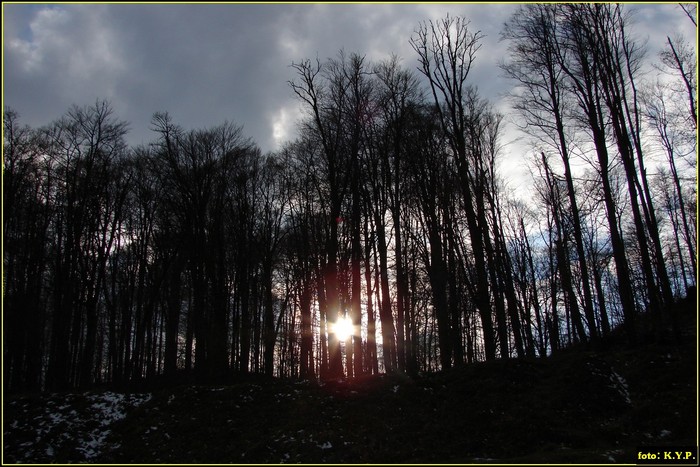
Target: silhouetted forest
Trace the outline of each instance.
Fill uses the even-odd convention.
[[[531,4],[520,6],[501,31],[509,50],[500,67],[512,81],[511,106],[526,137],[504,157],[504,117],[480,93],[469,72],[481,53],[482,32],[466,18],[450,16],[418,25],[410,41],[420,65],[416,71],[405,68],[398,57],[373,64],[360,54],[341,51],[334,58],[294,60],[290,89],[305,110],[297,138],[267,155],[232,121],[206,129],[184,129],[165,111],[152,115],[153,142],[131,148],[126,142],[128,123],[120,120],[106,100],[69,109],[62,118],[42,128],[27,127],[13,108],[3,111],[3,257],[4,389],[10,391],[58,391],[104,383],[122,385],[158,377],[213,382],[232,374],[257,373],[273,376],[323,380],[388,372],[415,375],[478,361],[550,355],[574,344],[591,346],[620,326],[630,344],[678,339],[682,333],[672,304],[695,290],[697,274],[696,49],[681,37],[669,37],[664,51],[648,58],[625,6],[617,4]],[[504,163],[528,165],[534,182],[526,199],[518,198],[501,176]],[[341,317],[350,320],[355,331],[345,338],[333,326]],[[657,73],[645,72],[652,61]]]

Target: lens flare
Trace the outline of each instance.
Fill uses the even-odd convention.
[[[351,319],[347,317],[339,317],[336,322],[332,324],[332,331],[339,341],[345,341],[349,337],[354,334],[354,327]]]

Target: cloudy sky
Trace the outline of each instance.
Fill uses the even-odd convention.
[[[502,26],[518,5],[510,4],[191,4],[3,4],[3,103],[20,113],[21,121],[35,127],[53,122],[75,104],[83,106],[104,98],[111,102],[119,118],[130,122],[129,142],[134,145],[154,140],[148,125],[155,111],[167,111],[185,129],[205,128],[229,121],[243,125],[245,134],[253,138],[264,152],[274,150],[284,141],[293,139],[299,106],[287,82],[295,77],[291,62],[318,56],[321,60],[335,56],[341,48],[364,55],[371,61],[380,60],[394,53],[402,57],[405,66],[415,69],[417,61],[408,41],[421,21],[443,17],[447,13],[466,16],[474,29],[486,34],[473,71],[473,83],[505,113],[508,105],[501,97],[509,85],[497,66],[507,46],[498,40]],[[690,39],[696,32],[676,3],[653,5],[637,4],[637,34],[655,50],[667,36],[683,30]]]

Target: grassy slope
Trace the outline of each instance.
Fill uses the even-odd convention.
[[[253,378],[225,386],[182,386],[154,391],[151,400],[127,412],[126,418],[113,424],[104,448],[90,461],[109,463],[265,463],[293,462],[312,463],[485,463],[588,463],[635,462],[637,448],[646,445],[696,445],[697,436],[697,346],[694,321],[682,345],[653,345],[631,349],[614,345],[604,351],[571,350],[544,360],[505,360],[471,365],[414,379],[398,376],[381,376],[321,384]],[[91,410],[87,394],[22,397],[4,400],[4,461],[75,462],[86,458],[59,426],[37,437],[35,426],[45,408],[61,406],[79,414]],[[62,428],[87,432],[97,421]],[[24,457],[31,444],[31,456]]]

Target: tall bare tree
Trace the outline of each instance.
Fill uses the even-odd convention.
[[[473,190],[473,183],[481,184],[476,165],[480,154],[468,147],[466,138],[475,123],[468,118],[467,99],[471,97],[467,80],[483,37],[482,32],[471,30],[469,21],[462,17],[448,17],[422,24],[411,39],[411,45],[418,54],[421,73],[427,78],[442,129],[448,140],[457,162],[457,169],[463,190],[464,205],[475,263],[476,275],[475,302],[481,317],[487,359],[495,359],[496,349],[491,310],[489,280],[486,262],[488,240],[485,236],[487,227],[484,222],[484,198]]]

